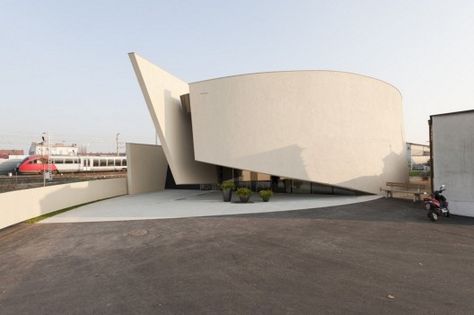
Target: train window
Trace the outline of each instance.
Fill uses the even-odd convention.
[[[93,166],[99,166],[99,160],[98,159],[94,159],[93,162]]]
[[[122,166],[126,166],[127,164],[127,160],[125,159],[123,160],[122,161]]]
[[[100,166],[107,166],[107,160],[103,159],[101,159],[100,162]]]
[[[121,160],[117,159],[115,161],[115,166],[121,166]]]
[[[75,160],[71,159],[65,159],[65,164],[73,164],[73,161]]]
[[[64,160],[62,159],[55,159],[54,162],[56,164],[64,164]]]

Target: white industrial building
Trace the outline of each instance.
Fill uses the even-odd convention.
[[[455,112],[430,116],[430,137],[432,157],[432,183],[434,189],[437,189],[440,185],[444,184],[448,187],[444,194],[448,200],[451,213],[461,215],[474,217],[474,110]]]

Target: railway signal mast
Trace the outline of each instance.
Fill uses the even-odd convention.
[[[52,164],[51,157],[51,145],[50,141],[49,132],[43,132],[42,139],[44,144],[46,140],[47,154],[47,167],[44,163],[43,166],[43,186],[46,186],[46,180],[50,181],[52,180],[52,176],[51,165]]]

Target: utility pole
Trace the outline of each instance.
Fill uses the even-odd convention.
[[[116,155],[119,156],[119,137],[120,133],[117,133],[116,136]]]
[[[42,135],[41,152],[41,158],[40,160],[42,164],[43,168],[43,185],[45,188],[46,184],[46,179],[45,175],[46,171],[44,161],[44,156],[45,138],[45,134],[43,131]]]

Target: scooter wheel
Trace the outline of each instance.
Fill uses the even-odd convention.
[[[430,211],[428,214],[429,219],[434,222],[436,222],[438,220],[438,216],[434,211]]]

